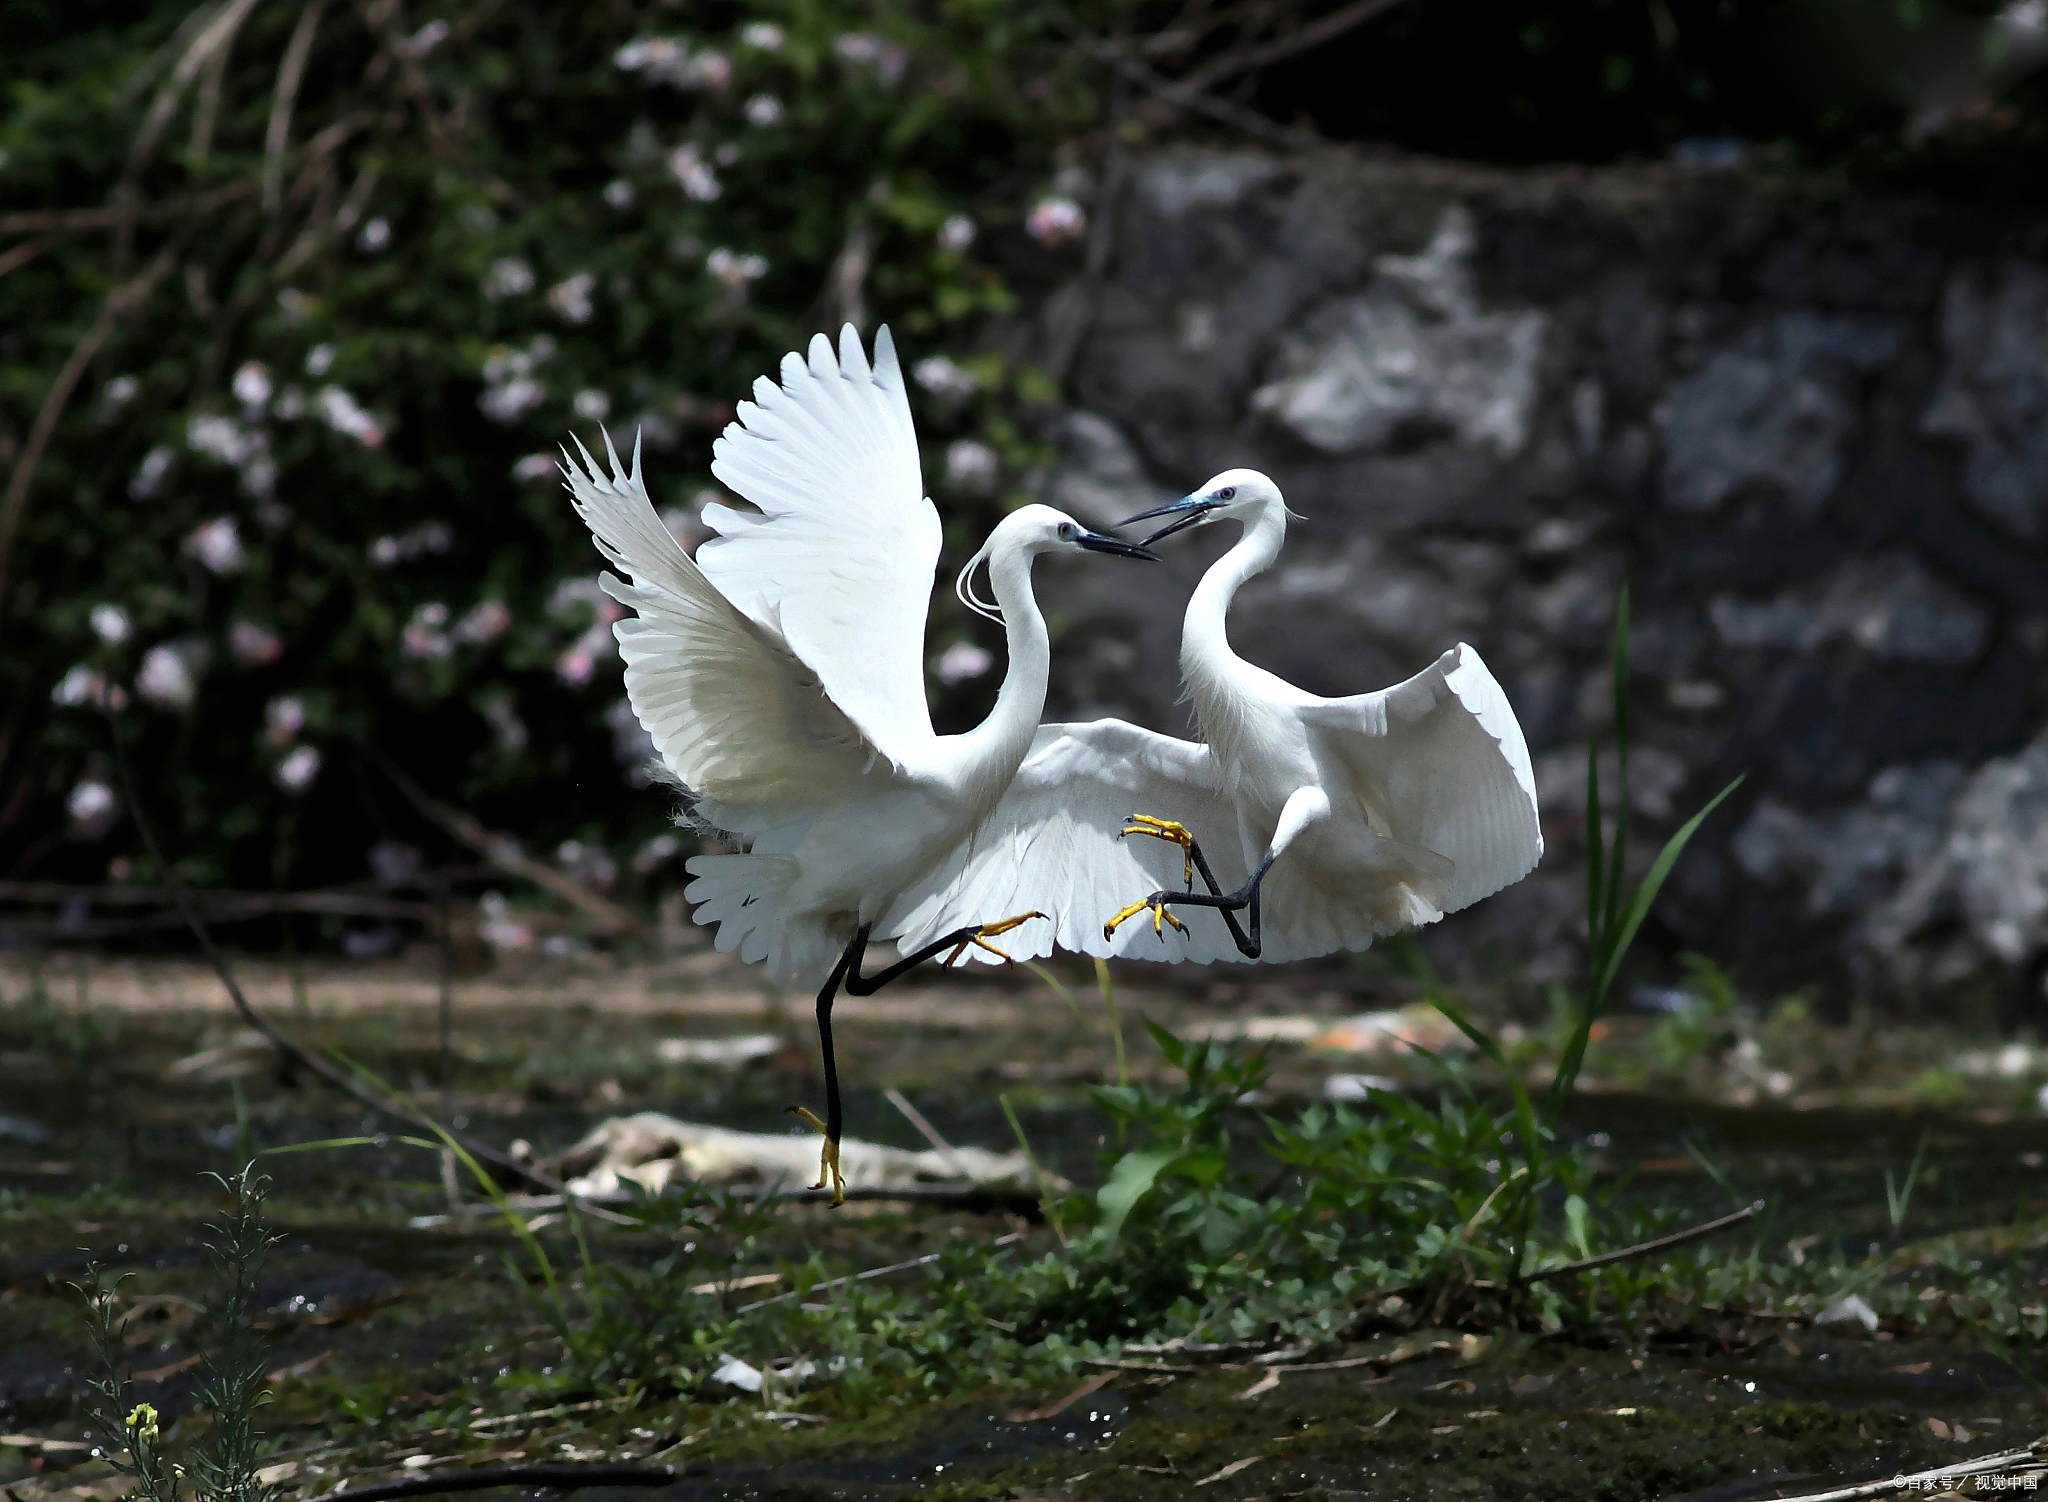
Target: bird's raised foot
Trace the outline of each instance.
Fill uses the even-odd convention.
[[[845,1186],[840,1167],[839,1142],[831,1133],[826,1123],[805,1107],[793,1106],[787,1109],[820,1132],[823,1137],[820,1178],[812,1190],[831,1188],[833,1197],[832,1204],[835,1209],[845,1203]]]
[[[1188,932],[1187,927],[1166,908],[1165,902],[1172,894],[1157,891],[1147,898],[1133,903],[1120,910],[1105,922],[1103,930],[1105,939],[1112,939],[1116,930],[1121,924],[1140,913],[1149,910],[1153,915],[1155,934],[1164,942],[1164,924],[1183,934]]]
[[[1013,957],[987,941],[1010,931],[1033,919],[1047,919],[1047,914],[1034,910],[981,926],[961,940],[942,962],[943,966],[949,967],[959,960],[969,947],[977,947],[995,955],[1006,963],[1014,963]]]
[[[1127,822],[1119,837],[1134,835],[1145,835],[1178,845],[1182,848],[1184,856],[1184,884],[1191,891],[1194,873],[1193,849],[1196,841],[1189,830],[1177,822],[1134,813],[1126,816]]]

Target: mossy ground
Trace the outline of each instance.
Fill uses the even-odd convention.
[[[1615,1092],[1586,1097],[1573,1121],[1630,1196],[1701,1218],[1755,1193],[1774,1202],[1767,1225],[1712,1246],[1693,1280],[1604,1283],[1561,1333],[1533,1325],[1360,1334],[1310,1359],[1415,1350],[1415,1359],[1278,1377],[1248,1365],[1185,1376],[1127,1371],[1046,1419],[1014,1420],[1080,1387],[1094,1368],[1012,1343],[924,1358],[920,1367],[760,1396],[586,1377],[549,1318],[529,1261],[497,1220],[420,1230],[410,1220],[448,1208],[434,1156],[398,1144],[264,1158],[278,1184],[267,1215],[281,1237],[262,1284],[275,1398],[258,1420],[286,1491],[308,1497],[347,1482],[495,1461],[652,1458],[679,1469],[673,1487],[623,1498],[1075,1497],[1660,1498],[1875,1477],[2025,1443],[2042,1431],[2040,1163],[2034,1125],[1912,1110],[1742,1110]],[[231,1039],[187,1013],[114,1016],[45,1001],[0,1010],[0,1074],[11,1138],[0,1146],[0,1432],[0,1482],[21,1502],[111,1496],[114,1482],[82,1452],[25,1441],[80,1442],[84,1325],[67,1285],[93,1256],[132,1277],[131,1360],[174,1436],[204,1423],[191,1404],[212,1281],[198,1233],[220,1204],[197,1176],[249,1150],[361,1131],[361,1113],[278,1078],[260,1056],[218,1078],[167,1069]],[[787,1071],[800,1050],[749,1075],[714,1077],[647,1062],[674,1020],[530,1015],[464,1019],[448,1110],[482,1134],[558,1148],[603,1114],[646,1106],[762,1127],[813,1087]],[[957,1138],[1002,1146],[995,1090],[1017,1089],[1025,1128],[1043,1154],[1080,1179],[1095,1175],[1100,1120],[1064,1071],[1084,1048],[1059,1008],[992,1040],[947,1031],[943,1021],[850,1026],[848,1053],[864,1067],[855,1118],[870,1135],[914,1141],[870,1090],[895,1081]],[[688,1245],[683,1282],[809,1265],[830,1275],[1022,1231],[1018,1260],[1053,1252],[1053,1230],[1015,1218],[854,1206],[788,1209],[741,1236],[590,1229],[593,1269],[644,1270]],[[420,1020],[322,1016],[317,1003],[297,1026],[391,1079],[430,1081],[437,1061]],[[962,1273],[834,1294],[847,1329],[973,1297]],[[1824,1256],[1886,1317],[1878,1339],[1850,1340],[1811,1329],[1816,1288],[1797,1280]],[[1884,1192],[1923,1140],[1927,1168],[1899,1225]],[[537,1231],[567,1283],[586,1278],[570,1226]],[[746,1295],[691,1295],[716,1326]],[[800,1329],[764,1324],[760,1360]]]

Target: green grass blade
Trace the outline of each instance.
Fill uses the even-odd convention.
[[[1624,883],[1629,814],[1630,686],[1629,680],[1630,596],[1625,585],[1619,595],[1612,638],[1611,663],[1614,726],[1617,754],[1617,804],[1613,839],[1610,844],[1609,871],[1604,883],[1605,910],[1602,921],[1603,936],[1613,936]]]
[[[373,1136],[350,1136],[325,1139],[263,1148],[256,1156],[278,1155],[366,1146],[384,1145],[392,1140],[405,1140]]]
[[[1597,764],[1599,740],[1597,735],[1590,738],[1588,750],[1585,828],[1587,893],[1586,906],[1589,953],[1597,956],[1602,948],[1606,905],[1604,886],[1606,873],[1603,845],[1603,821]]]
[[[1595,980],[1591,994],[1592,1010],[1597,1010],[1639,928],[1679,856],[1704,821],[1745,779],[1738,775],[1671,836],[1632,895],[1622,915],[1612,948]]]

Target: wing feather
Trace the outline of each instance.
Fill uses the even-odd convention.
[[[709,505],[702,516],[716,534],[698,547],[697,564],[718,589],[756,623],[776,630],[865,736],[900,764],[910,759],[916,742],[933,738],[923,674],[926,618],[941,541],[940,518],[922,489],[919,454],[902,373],[888,328],[878,330],[872,367],[851,324],[842,331],[837,353],[823,334],[813,338],[807,355],[785,355],[778,384],[763,377],[714,446],[713,475],[758,510]]]
[[[1134,919],[1105,942],[1101,925],[1116,910],[1161,888],[1181,888],[1183,869],[1180,849],[1149,837],[1120,838],[1129,813],[1140,812],[1180,821],[1194,834],[1227,890],[1245,879],[1236,812],[1223,793],[1219,772],[1207,746],[1162,736],[1117,719],[1042,725],[1023,764],[996,808],[942,866],[895,904],[878,927],[908,950],[956,929],[1036,909],[1054,920],[1026,924],[997,941],[1013,957],[1034,958],[1058,948],[1091,955],[1200,963],[1239,957],[1222,920],[1213,911],[1177,910],[1191,933],[1154,936],[1149,918]]]
[[[1317,701],[1303,715],[1350,772],[1355,793],[1392,839],[1448,857],[1457,868],[1441,911],[1456,912],[1522,878],[1541,860],[1543,844],[1532,768],[1524,737],[1504,692],[1473,648],[1462,643],[1414,678],[1375,693]]]
[[[564,451],[564,471],[575,506],[604,556],[634,581],[601,574],[601,588],[637,615],[615,624],[629,699],[670,772],[705,801],[707,818],[725,828],[748,834],[821,809],[848,795],[876,759],[876,749],[832,699],[818,677],[770,628],[751,619],[725,598],[675,541],[652,508],[641,480],[638,446],[630,474],[625,472],[607,434],[608,477],[578,441],[581,462]]]

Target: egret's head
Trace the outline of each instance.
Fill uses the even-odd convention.
[[[1144,539],[1149,545],[1176,533],[1214,521],[1233,519],[1248,523],[1269,511],[1283,518],[1287,511],[1278,487],[1265,474],[1249,469],[1232,469],[1216,475],[1200,489],[1178,500],[1133,516],[1118,524],[1122,528],[1150,519],[1171,518],[1171,522]]]
[[[1144,546],[1094,532],[1065,513],[1047,506],[1032,503],[1007,515],[991,534],[982,554],[991,556],[1007,548],[1030,556],[1064,550],[1083,550],[1158,561],[1158,557]]]
[[[971,583],[974,569],[984,561],[992,563],[1007,554],[1031,558],[1040,554],[1070,550],[1090,551],[1159,562],[1159,556],[1143,545],[1095,533],[1066,514],[1048,506],[1031,504],[1012,512],[1001,521],[978,552],[968,562],[956,580],[956,594],[970,609],[997,621],[1003,617],[993,604],[976,595]]]

